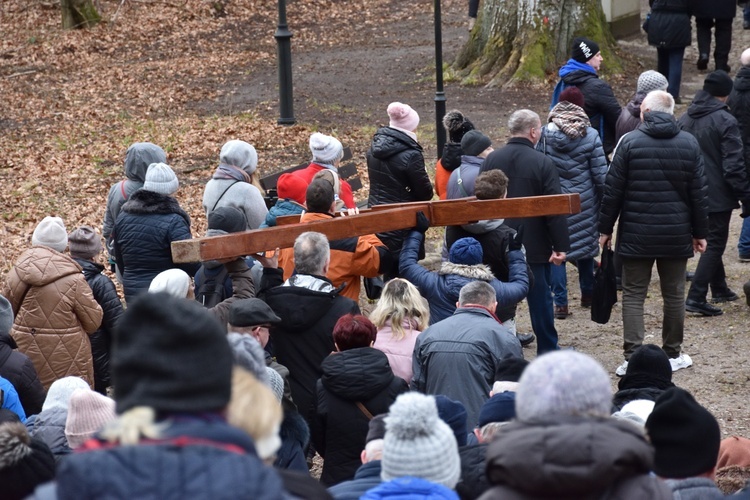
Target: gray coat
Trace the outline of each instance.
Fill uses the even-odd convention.
[[[665,481],[672,491],[675,500],[711,500],[725,498],[723,493],[711,479],[700,477],[692,477],[683,479],[669,479]]]
[[[413,378],[411,384],[412,389],[428,394],[436,395],[441,394],[463,403],[467,412],[467,423],[472,429],[477,423],[480,409],[489,396],[498,364],[508,358],[523,358],[523,352],[519,341],[486,310],[478,307],[458,308],[453,315],[431,326],[417,337],[413,358]]]
[[[207,217],[216,208],[229,206],[237,208],[245,214],[248,230],[257,229],[265,220],[268,211],[261,191],[255,186],[249,183],[236,181],[232,179],[210,179],[206,185],[202,204]]]
[[[592,258],[598,256],[598,225],[599,213],[607,171],[607,162],[598,132],[589,126],[586,136],[572,138],[566,135],[553,123],[549,123],[543,128],[542,138],[537,145],[537,149],[545,154],[554,162],[559,175],[561,190],[563,194],[580,193],[581,212],[567,216],[571,247],[567,255],[567,260],[574,261],[579,259]]]
[[[460,168],[454,169],[450,176],[447,185],[447,199],[454,199],[474,196],[474,187],[476,178],[485,159],[475,156],[462,155]]]

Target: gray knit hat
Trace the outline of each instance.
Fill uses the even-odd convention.
[[[572,350],[561,350],[545,354],[532,361],[521,376],[516,399],[516,413],[518,421],[529,422],[544,422],[555,421],[562,417],[576,416],[591,417],[606,417],[610,415],[612,393],[609,378],[606,372],[598,362],[589,356]]]
[[[461,148],[464,155],[473,156],[477,156],[480,154],[492,145],[491,140],[481,132],[477,130],[472,130],[463,135],[461,142]]]
[[[33,245],[45,246],[62,253],[64,252],[68,244],[68,235],[63,220],[59,217],[47,216],[38,224],[33,233],[32,240]]]
[[[233,166],[241,169],[252,175],[257,168],[258,160],[258,156],[254,147],[248,143],[240,140],[231,140],[224,144],[220,152],[220,163]]]
[[[162,163],[152,163],[148,168],[145,178],[143,189],[146,190],[159,193],[166,195],[171,195],[175,193],[179,186],[179,182],[173,170],[169,165]]]
[[[42,412],[55,408],[61,408],[67,411],[69,404],[70,398],[76,389],[90,389],[89,384],[79,377],[73,376],[67,376],[53,382],[48,391],[42,407]]]
[[[266,365],[267,384],[276,397],[279,402],[282,400],[284,391],[284,381],[282,376],[274,369]]]
[[[92,227],[88,226],[81,226],[68,235],[70,255],[75,258],[89,259],[100,254],[102,249],[101,239]]]
[[[190,276],[184,270],[177,268],[173,268],[161,272],[154,277],[151,282],[148,289],[148,293],[156,293],[163,292],[177,298],[187,298],[191,283]]]
[[[265,355],[263,348],[260,344],[254,337],[235,332],[231,332],[226,336],[232,351],[234,364],[245,369],[251,373],[260,381],[265,384],[268,384],[268,375],[266,370]]]
[[[668,82],[665,76],[658,72],[653,70],[647,70],[640,74],[637,84],[637,92],[647,94],[652,91],[657,90],[666,90],[668,86]]]
[[[332,164],[343,156],[343,147],[340,141],[334,137],[325,135],[317,132],[312,134],[309,140],[309,146],[313,157],[313,161],[317,161],[326,164]]]
[[[405,476],[413,476],[437,483],[453,490],[460,477],[460,460],[456,440],[450,427],[440,419],[434,397],[414,392],[409,392],[399,396],[390,408],[388,416],[385,418],[386,430],[384,441],[381,478],[385,481]]]
[[[9,335],[14,323],[14,314],[10,302],[4,296],[0,295],[0,336],[8,336],[13,344],[16,344]],[[16,348],[16,346],[12,344],[11,348]]]

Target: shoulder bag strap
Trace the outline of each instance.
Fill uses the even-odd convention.
[[[372,420],[373,416],[361,402],[357,401],[355,403],[362,413],[366,416],[368,420]]]
[[[241,181],[235,181],[227,187],[221,194],[216,201],[210,212],[213,212],[216,208],[219,202],[230,188],[234,185]]]

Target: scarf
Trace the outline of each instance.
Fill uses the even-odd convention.
[[[213,175],[213,179],[231,179],[236,180],[242,182],[251,183],[252,181],[251,176],[244,170],[232,165],[221,163]]]
[[[590,120],[583,109],[581,107],[566,101],[561,101],[553,107],[548,116],[548,121],[554,123],[564,134],[572,139],[576,138],[585,137],[587,133],[587,129],[590,125]]]

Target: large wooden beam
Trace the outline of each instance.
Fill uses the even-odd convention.
[[[375,210],[353,216],[339,217],[299,224],[299,217],[291,224],[219,236],[172,242],[173,261],[177,263],[225,259],[274,249],[291,247],[298,236],[306,231],[316,231],[324,234],[331,240],[414,227],[416,223],[416,214],[421,210],[435,226],[458,225],[486,219],[517,218],[580,213],[580,199],[578,194],[559,195],[491,200],[466,199],[384,205]]]

